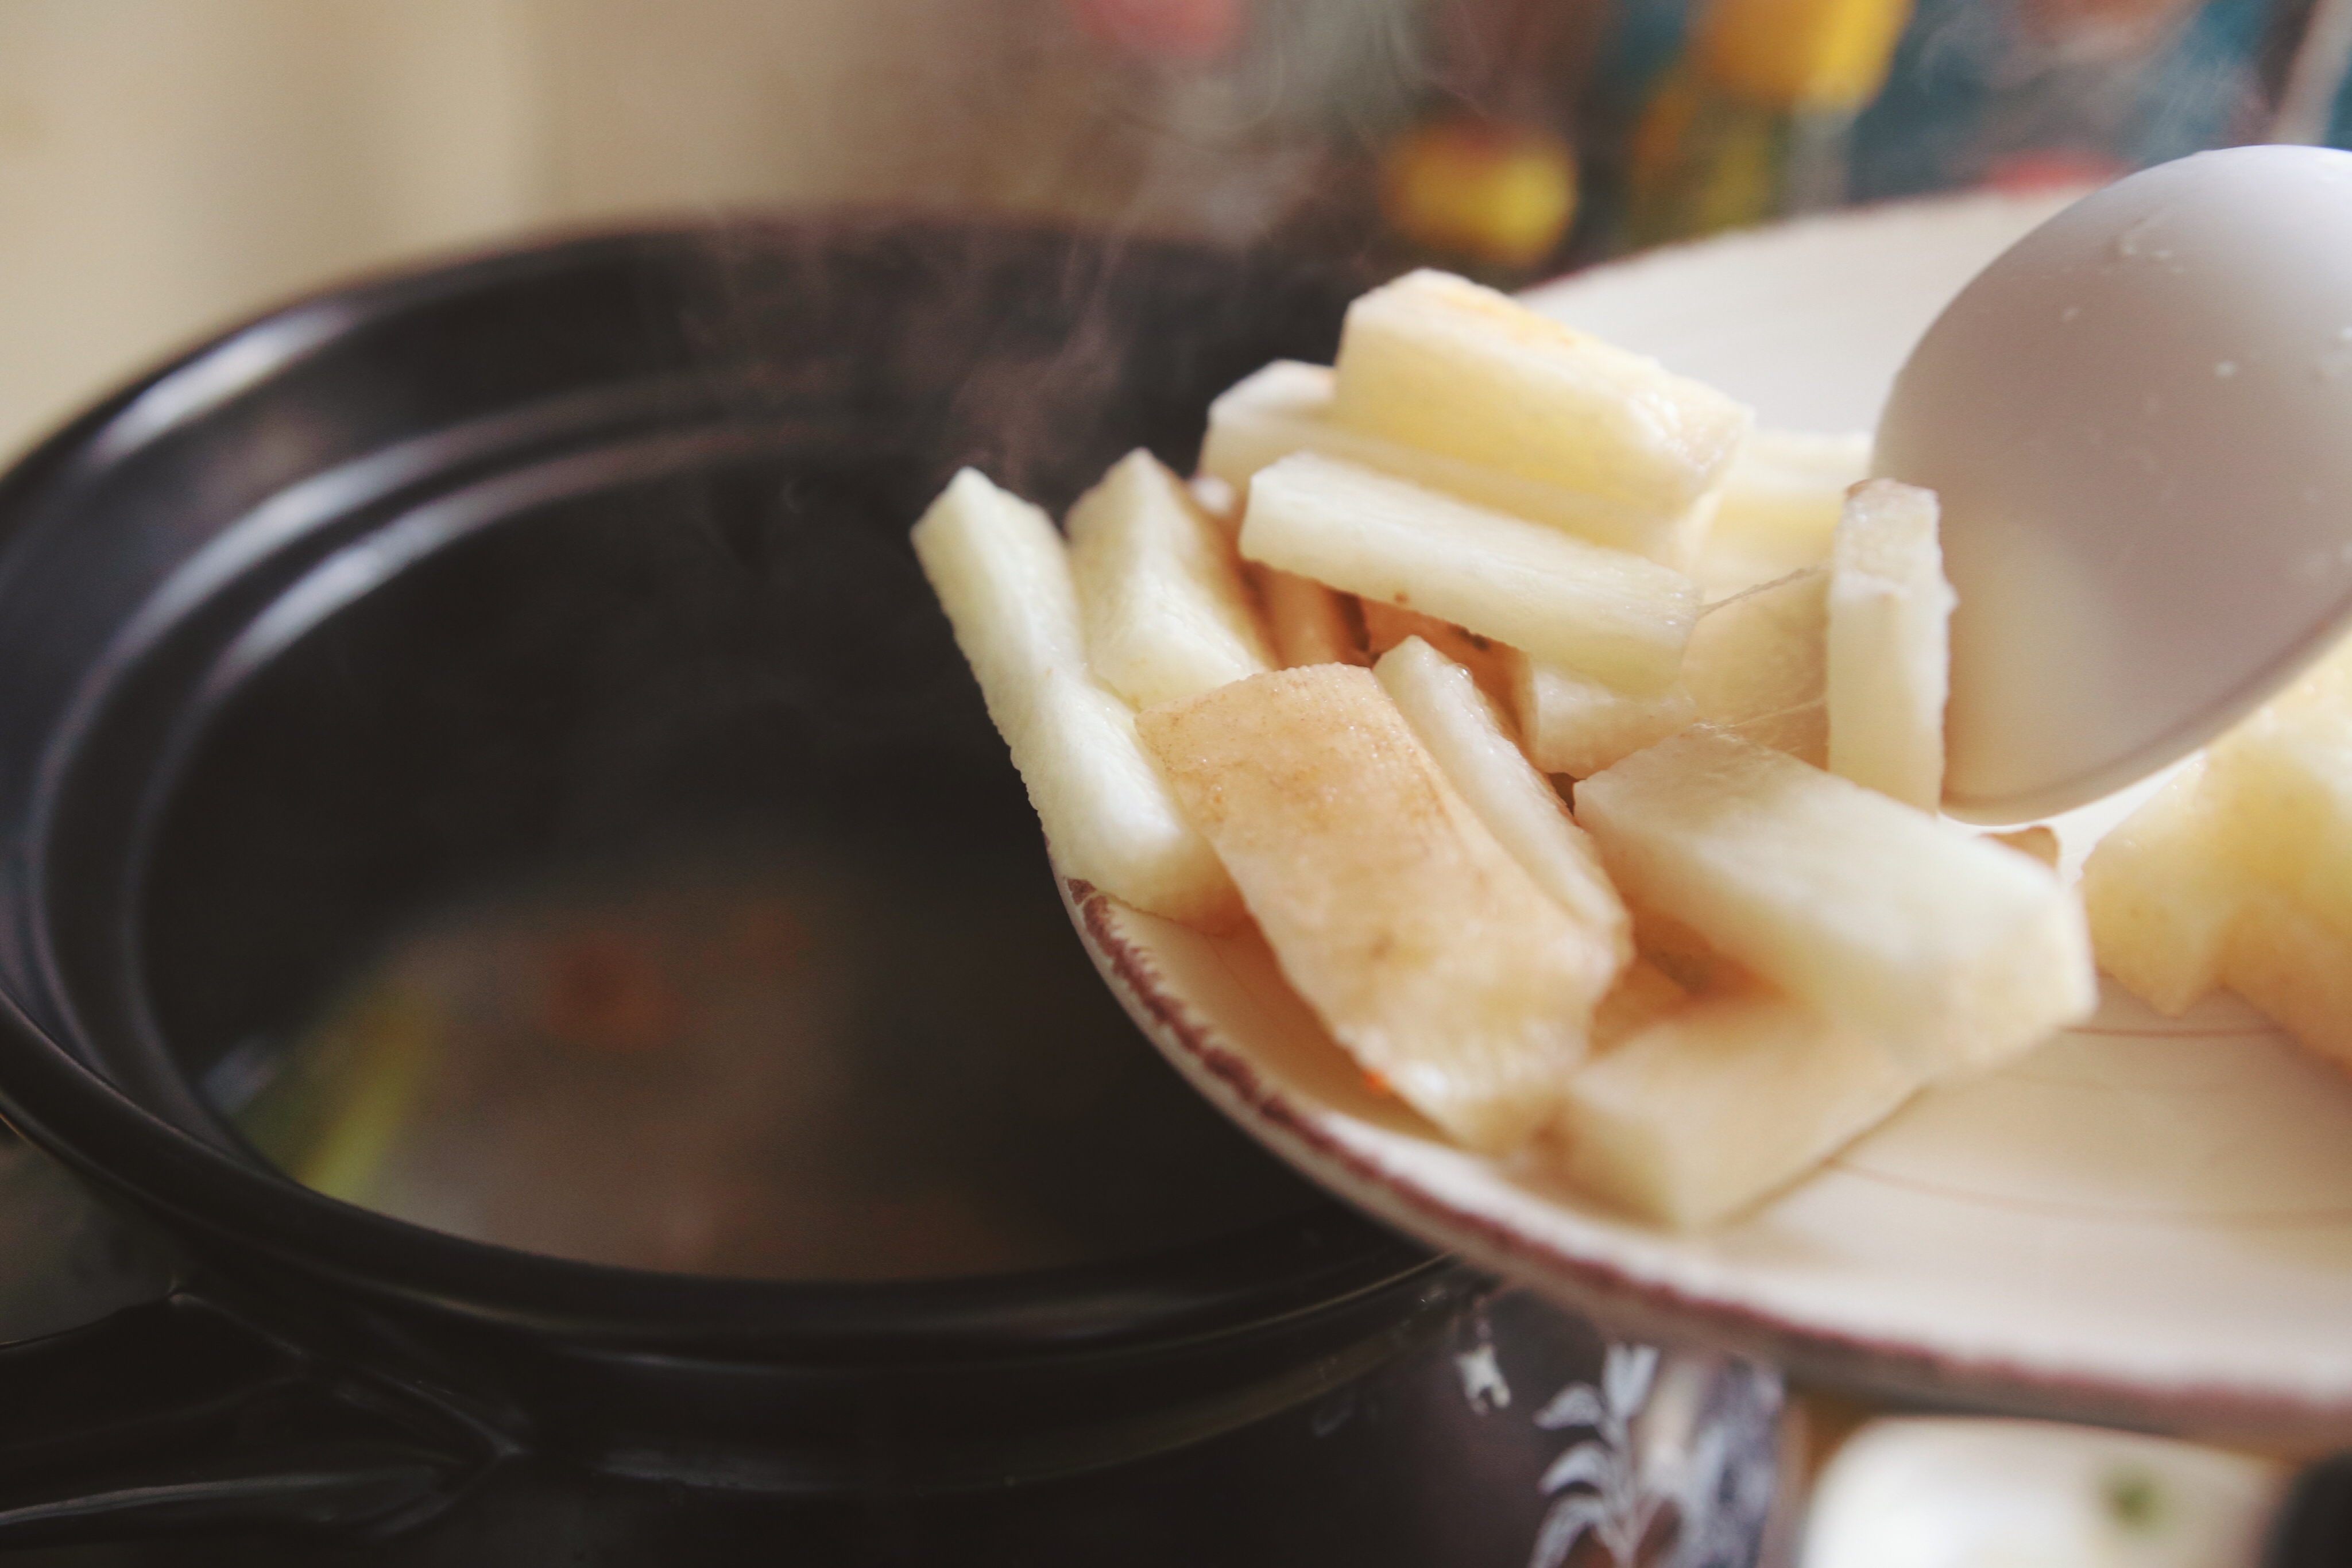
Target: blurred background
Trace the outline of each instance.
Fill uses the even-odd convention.
[[[13,453],[109,385],[215,328],[329,279],[530,232],[607,225],[653,215],[824,204],[974,207],[1325,250],[1382,272],[1430,259],[1508,286],[1635,247],[1802,211],[1956,187],[2095,178],[2221,142],[2341,137],[2336,89],[2352,35],[2340,0],[0,0],[0,449]]]
[[[984,211],[1321,253],[1374,277],[1432,262],[1510,287],[1642,248],[1794,214],[1959,189],[2082,184],[2214,145],[2259,141],[2352,141],[2352,0],[0,0],[0,463],[116,383],[241,318],[339,278],[552,231],[818,204]],[[2273,1462],[2079,1433],[2062,1452],[2050,1434],[1878,1426],[1828,1482],[1856,1531],[1818,1534],[1812,1563],[1839,1568],[1990,1561],[2020,1540],[2055,1551],[2034,1563],[2245,1563],[2286,1473]],[[84,1210],[54,1176],[10,1152],[0,1230],[18,1265],[1,1285],[14,1333],[39,1332],[154,1289],[143,1260],[77,1247]],[[1964,1518],[1990,1555],[1902,1554],[1891,1542],[1960,1542]],[[1873,1412],[1827,1416],[1839,1439]]]

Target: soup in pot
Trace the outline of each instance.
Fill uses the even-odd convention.
[[[1038,896],[1009,904],[1000,878],[956,875],[911,850],[771,838],[645,852],[569,873],[496,885],[413,923],[383,944],[303,1026],[233,1049],[207,1074],[205,1089],[258,1152],[310,1187],[395,1217],[475,1239],[602,1264],[740,1277],[868,1281],[994,1274],[1115,1260],[1200,1242],[1295,1212],[1317,1200],[1308,1188],[1202,1104],[1137,1034],[1092,971],[1041,874]]]

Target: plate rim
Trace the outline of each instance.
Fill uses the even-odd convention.
[[[1971,1353],[1897,1333],[1875,1334],[1798,1322],[1754,1304],[1642,1274],[1623,1260],[1565,1253],[1394,1176],[1320,1124],[1347,1114],[1280,1081],[1242,1048],[1223,1039],[1160,974],[1149,942],[1132,928],[1139,912],[1085,881],[1056,871],[1056,886],[1088,955],[1124,1008],[1166,1060],[1258,1140],[1315,1182],[1400,1229],[1590,1316],[1612,1332],[1758,1356],[1810,1383],[1860,1394],[1874,1402],[2066,1420],[2316,1453],[2352,1438],[2352,1389],[2334,1398],[2227,1377],[2189,1377],[2164,1385],[2117,1375],[2049,1366],[2020,1353]]]

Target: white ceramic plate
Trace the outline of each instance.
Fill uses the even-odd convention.
[[[1745,1217],[1704,1235],[1664,1233],[1454,1149],[1394,1101],[1376,1097],[1285,983],[1255,937],[1218,941],[1140,914],[1079,884],[1066,889],[1075,922],[1108,980],[1161,1051],[1222,1108],[1313,1179],[1410,1232],[1601,1317],[1621,1333],[1716,1340],[1867,1391],[2309,1448],[2352,1439],[2352,1080],[2305,1054],[2232,998],[2168,1021],[2113,993],[2097,1017],[1991,1077],[1928,1092],[1811,1176]],[[1748,398],[1772,424],[1826,430],[1867,428],[1909,344],[1960,282],[2053,207],[2047,201],[1977,198],[1862,212],[1662,253],[1537,290],[1535,304]],[[2102,822],[2095,810],[2066,831],[2074,857]]]

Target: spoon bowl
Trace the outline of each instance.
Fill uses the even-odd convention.
[[[2190,751],[2254,707],[2335,642],[2352,617],[2352,153],[2320,148],[2257,145],[2201,153],[2122,180],[2067,207],[1993,261],[1942,311],[1898,374],[1879,426],[1874,470],[1938,492],[1947,572],[1959,596],[1953,620],[1945,810],[1964,820],[2000,824],[2046,816],[2110,794]]]

